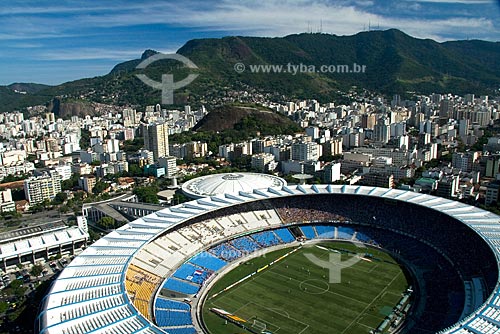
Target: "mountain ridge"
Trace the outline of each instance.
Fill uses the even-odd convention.
[[[216,92],[222,89],[237,89],[248,86],[264,92],[276,92],[291,98],[315,98],[321,101],[334,100],[339,90],[346,91],[354,86],[389,95],[410,92],[426,94],[434,92],[452,92],[457,94],[474,93],[479,94],[494,93],[500,86],[500,43],[475,40],[438,42],[430,39],[420,39],[412,37],[396,29],[381,31],[369,31],[347,36],[317,33],[313,34],[307,33],[289,35],[284,37],[258,37],[230,36],[219,38],[195,39],[187,41],[177,52],[193,61],[198,67],[199,77],[189,85],[175,92],[175,104],[195,103],[209,92]],[[145,73],[152,78],[159,81],[162,73],[173,73],[175,78],[183,78],[190,72],[174,61],[159,61],[140,72],[135,68],[141,61],[154,54],[155,50],[146,50],[139,59],[119,63],[106,75],[72,81],[57,86],[47,87],[26,95],[30,97],[9,96],[10,100],[20,100],[22,105],[29,101],[51,101],[53,97],[82,98],[95,102],[123,105],[138,105],[157,104],[160,99],[160,92],[152,89],[136,78],[135,73]],[[249,73],[248,65],[295,64],[315,65],[317,69],[322,65],[355,64],[366,66],[366,73],[302,73],[295,75],[288,73]],[[247,71],[238,74],[234,69],[236,63],[247,64]],[[5,92],[5,87],[0,87],[0,100]],[[8,104],[10,108],[16,105],[15,101]]]

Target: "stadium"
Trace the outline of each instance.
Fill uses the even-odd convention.
[[[472,334],[500,332],[500,293],[499,284],[500,218],[492,213],[462,203],[428,195],[392,189],[357,186],[311,185],[285,186],[205,197],[165,209],[136,220],[110,233],[87,248],[63,270],[44,299],[37,319],[35,331],[43,334],[121,333],[324,333],[329,332],[354,333],[453,333]],[[342,260],[358,259],[353,268],[363,273],[347,272],[341,283],[325,282],[328,271],[296,254],[304,250],[324,256],[342,252]],[[387,290],[396,277],[407,277],[392,294]],[[385,273],[390,282],[377,287],[376,281]],[[394,268],[393,274],[376,268]],[[320,323],[328,323],[325,330]],[[230,276],[239,281],[232,282]]]

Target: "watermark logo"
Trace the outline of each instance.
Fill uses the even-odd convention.
[[[322,65],[304,64],[303,63],[295,64],[290,63],[284,64],[253,64],[245,65],[244,63],[238,62],[233,67],[235,72],[241,74],[246,71],[249,73],[275,74],[282,73],[294,75],[301,74],[323,73],[328,74],[328,73],[351,74],[359,74],[366,73],[366,65],[362,65],[355,63],[349,64],[325,65],[327,64]]]
[[[174,102],[173,94],[175,90],[186,86],[197,78],[199,74],[190,74],[185,78],[179,81],[174,82],[173,74],[162,74],[162,78],[161,82],[155,81],[144,74],[136,74],[137,77],[145,84],[155,89],[162,91],[162,104],[173,104]],[[168,54],[159,53],[147,58],[138,65],[137,65],[136,69],[145,69],[151,64],[157,61],[170,59],[171,60],[176,60],[184,64],[187,68],[194,69],[198,69],[197,65],[195,64],[189,59],[179,54]]]
[[[342,258],[342,252],[334,249],[327,248],[322,246],[316,245],[320,249],[329,251],[329,259],[325,260],[318,258],[315,254],[309,253],[305,253],[304,256],[311,262],[316,265],[329,271],[329,283],[332,284],[341,283],[342,270],[353,266],[364,259],[365,254],[361,253],[354,253],[348,258],[343,261]],[[364,244],[360,242],[347,240],[342,240],[353,244],[359,248],[367,248]],[[318,238],[321,239],[331,239],[331,235],[324,234],[326,235],[319,235]]]

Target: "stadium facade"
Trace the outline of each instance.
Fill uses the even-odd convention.
[[[471,285],[471,291],[463,304],[468,311],[460,315],[460,321],[440,330],[444,333],[476,334],[500,333],[500,292],[498,278],[500,247],[500,216],[462,203],[428,195],[392,189],[358,186],[300,185],[279,187],[206,197],[165,209],[134,221],[101,238],[73,260],[60,274],[42,303],[35,330],[39,333],[49,334],[114,333],[195,333],[198,327],[195,320],[192,324],[182,321],[172,324],[158,325],[158,317],[173,310],[187,319],[196,319],[195,311],[186,306],[159,296],[162,290],[196,293],[196,283],[185,284],[174,276],[180,268],[195,267],[201,255],[220,246],[226,240],[272,230],[285,243],[288,234],[283,231],[299,222],[304,226],[318,221],[299,221],[301,217],[284,218],[288,209],[287,200],[318,205],[330,198],[330,205],[352,203],[352,214],[368,226],[385,224],[392,229],[399,225],[408,235],[408,228],[399,222],[405,219],[410,227],[419,235],[429,234],[429,239],[450,249],[442,252],[445,257],[458,256],[460,275],[485,275],[481,279],[488,283],[482,288]],[[221,260],[211,255],[214,270],[221,267]],[[332,238],[340,237],[340,227],[331,231]],[[391,216],[407,211],[408,217],[396,217],[391,221]],[[273,201],[281,205],[282,214],[272,205]],[[442,232],[439,227],[440,220],[449,232]],[[357,232],[350,232],[349,237],[355,240]],[[458,231],[455,237],[449,226]],[[388,206],[376,208],[377,203]],[[195,275],[203,276],[196,270]]]

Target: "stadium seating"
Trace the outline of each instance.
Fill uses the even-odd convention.
[[[338,233],[337,237],[338,239],[342,239],[351,240],[353,236],[354,232],[354,229],[350,228],[342,227],[338,227]]]
[[[155,308],[160,309],[171,309],[188,311],[190,310],[190,306],[186,303],[160,297],[158,297],[155,302]]]
[[[205,251],[198,254],[194,257],[189,260],[189,262],[196,265],[213,271],[217,271],[223,267],[227,264],[227,262],[220,259],[209,253]]]
[[[253,253],[256,250],[260,248],[260,246],[254,241],[250,238],[246,236],[245,237],[241,237],[236,239],[231,240],[229,243],[235,247],[237,249],[247,254]]]
[[[206,269],[200,268],[188,263],[185,263],[178,268],[173,275],[174,277],[188,281],[198,284],[203,284],[204,281],[210,276],[211,272]]]
[[[356,238],[359,242],[360,241],[364,243],[367,243],[371,241],[371,238],[364,234],[359,232],[357,232],[356,234]]]
[[[157,324],[162,327],[175,326],[192,325],[192,321],[190,312],[183,311],[177,310],[169,310],[155,309],[155,316]]]
[[[268,247],[277,245],[281,243],[281,242],[278,238],[274,233],[273,231],[262,231],[264,232],[255,233],[251,235],[252,239],[256,241],[260,246],[264,247]]]
[[[192,326],[186,326],[182,327],[166,328],[169,334],[195,334],[197,333],[196,329]]]
[[[274,230],[275,234],[281,239],[283,243],[289,243],[295,241],[295,239],[288,229],[286,228],[282,228],[280,229]]]
[[[316,238],[316,235],[314,229],[313,230],[312,226],[301,226],[300,228],[302,232],[307,239],[312,239]]]
[[[223,243],[219,245],[210,249],[211,250],[209,251],[218,257],[227,261],[230,262],[241,257],[243,254],[237,249],[226,243]]]
[[[199,285],[191,284],[181,280],[174,278],[168,278],[166,282],[164,283],[163,288],[184,294],[190,295],[195,294],[199,291],[200,287]]]
[[[335,237],[335,231],[334,226],[330,225],[317,225],[315,227],[318,237],[318,238],[325,239],[330,239]]]

